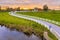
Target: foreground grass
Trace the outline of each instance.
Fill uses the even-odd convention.
[[[50,33],[48,29],[43,26],[42,26],[39,24],[32,21],[27,20],[20,18],[14,17],[9,15],[8,12],[0,12],[0,24],[3,25],[4,25],[9,28],[13,29],[17,29],[18,31],[22,31],[22,32],[30,34],[33,33],[38,36],[42,37],[44,32],[47,31],[49,36],[54,40],[58,40],[57,39],[52,33]]]
[[[53,11],[55,10],[51,11],[47,11],[35,12],[18,12],[16,13],[27,15],[34,16],[42,18],[44,18],[56,21],[60,22],[60,18],[59,20],[60,16],[60,11],[59,10]]]

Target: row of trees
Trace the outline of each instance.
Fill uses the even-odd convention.
[[[19,11],[20,11],[20,7],[13,9],[14,8],[10,8],[9,7],[5,10],[10,11],[16,11],[14,10]]]
[[[14,10],[19,11],[24,9],[20,9],[20,7],[13,9],[14,8],[9,8],[9,7],[5,9],[7,10],[1,10],[1,5],[0,7],[0,11],[16,11]],[[44,5],[42,10],[47,11],[48,11],[48,6],[46,5]],[[36,7],[36,9],[37,9],[37,8]],[[41,9],[41,8],[40,7],[40,9]]]

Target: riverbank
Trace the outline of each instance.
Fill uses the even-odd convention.
[[[20,31],[15,30],[17,29],[12,30],[9,28],[4,27],[6,26],[1,26],[0,24],[0,40],[40,40],[42,39],[33,34],[29,36],[28,36],[22,32]]]
[[[27,20],[20,18],[15,17],[8,14],[8,12],[0,12],[0,25],[4,26],[2,25],[4,25],[11,29],[17,29],[18,31],[22,31],[26,34],[27,33],[29,35],[33,33],[38,36],[42,37],[45,30],[46,31],[47,31],[49,36],[54,40],[58,40],[57,39],[54,35],[50,33],[48,29],[41,25],[35,22]]]

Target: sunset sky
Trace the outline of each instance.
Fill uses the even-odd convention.
[[[43,8],[41,7],[45,4],[47,4],[49,8],[54,9],[60,9],[59,6],[60,8],[60,0],[0,0],[0,6],[4,6],[2,7],[6,6],[13,7],[14,8],[20,6],[22,8],[32,8],[36,7]]]

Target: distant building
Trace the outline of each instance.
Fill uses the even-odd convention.
[[[40,8],[34,8],[33,12],[34,11],[42,11],[42,9]]]
[[[34,8],[34,11],[38,11],[38,8]]]

